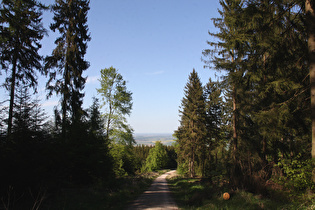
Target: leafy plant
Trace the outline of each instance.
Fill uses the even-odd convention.
[[[155,147],[150,150],[149,153],[148,158],[147,156],[146,162],[142,170],[143,171],[153,171],[161,169],[167,166],[169,160],[167,152],[160,141],[158,141],[155,143]]]
[[[300,192],[306,190],[307,188],[311,188],[314,189],[314,185],[312,181],[312,160],[308,159],[309,160],[304,160],[303,161],[301,153],[295,157],[295,158],[291,160],[287,159],[280,159],[279,163],[276,165],[281,168],[284,174],[284,176],[280,176],[278,180],[280,183],[288,189],[292,189],[295,191]]]

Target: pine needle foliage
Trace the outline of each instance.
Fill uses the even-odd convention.
[[[71,122],[74,124],[80,121],[83,114],[82,106],[84,94],[82,91],[84,88],[86,80],[82,74],[89,66],[89,62],[84,59],[87,49],[87,43],[91,38],[88,32],[87,17],[89,9],[89,0],[56,0],[55,4],[51,7],[54,13],[53,22],[50,26],[50,29],[58,32],[60,36],[55,40],[56,47],[53,51],[51,55],[45,58],[45,67],[46,73],[49,77],[46,87],[49,91],[48,97],[54,93],[62,95],[61,103],[62,109],[62,133],[65,138],[68,116],[70,115]]]
[[[188,166],[188,172],[190,177],[194,177],[195,175],[198,156],[202,162],[201,158],[206,146],[206,116],[205,101],[202,84],[195,69],[190,75],[187,83],[184,90],[184,97],[182,100],[180,114],[181,112],[181,116],[180,125],[178,129],[175,133],[177,140],[179,146],[178,151],[179,164],[183,164]]]
[[[44,36],[46,32],[41,21],[42,12],[47,8],[36,0],[3,0],[0,4],[0,34],[1,50],[0,61],[2,69],[6,71],[10,76],[7,77],[4,85],[10,93],[8,128],[7,135],[11,135],[13,115],[13,110],[15,91],[15,87],[21,85],[29,85],[36,90],[37,82],[37,72],[44,73],[41,64],[42,56],[40,56],[38,52],[41,47],[40,41]]]
[[[272,164],[283,157],[292,157],[302,151],[306,156],[308,152],[304,145],[309,145],[310,128],[309,89],[307,58],[307,43],[304,8],[301,1],[293,1],[243,0],[221,0],[220,18],[213,19],[213,25],[220,30],[216,33],[208,32],[215,40],[208,43],[210,48],[203,51],[203,55],[207,58],[205,62],[206,66],[226,73],[222,77],[226,99],[227,110],[232,110],[230,115],[231,133],[227,136],[232,136],[230,150],[232,155],[230,176],[234,185],[250,188],[254,181],[250,181],[246,176],[251,178],[258,175],[263,179],[270,179]]]

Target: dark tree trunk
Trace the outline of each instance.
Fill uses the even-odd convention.
[[[312,132],[312,149],[311,153],[313,161],[315,158],[315,18],[314,5],[310,4],[313,2],[310,0],[306,0],[305,5],[306,14],[307,22],[306,20],[307,25],[308,35],[308,39],[309,59],[309,69],[310,75],[311,95],[311,106]],[[315,169],[313,169],[313,182],[315,182]]]
[[[9,114],[8,122],[8,126],[7,135],[9,139],[12,131],[13,111],[14,101],[15,91],[16,73],[16,66],[17,60],[16,56],[14,56],[13,61],[12,73],[11,77],[10,94]]]

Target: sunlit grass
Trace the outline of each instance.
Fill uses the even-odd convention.
[[[176,177],[168,180],[173,195],[180,209],[210,209],[243,210],[272,209],[315,209],[315,200],[313,196],[308,199],[294,201],[290,201],[289,198],[285,199],[282,197],[275,197],[271,195],[267,196],[258,195],[242,190],[237,190],[231,193],[231,196],[229,200],[224,200],[222,196],[224,192],[229,192],[229,188],[222,186],[215,186],[207,180],[197,179],[191,179]]]

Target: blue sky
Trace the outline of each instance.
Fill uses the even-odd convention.
[[[202,50],[208,48],[206,41],[211,39],[207,32],[214,30],[211,18],[218,17],[217,9],[219,5],[218,0],[91,0],[88,21],[89,29],[92,39],[88,44],[86,58],[90,63],[90,68],[83,74],[88,77],[85,89],[84,108],[90,107],[93,96],[99,97],[96,91],[100,86],[98,80],[101,69],[114,66],[127,82],[127,87],[133,94],[133,109],[128,121],[136,133],[173,133],[179,125],[179,107],[183,97],[184,87],[187,82],[190,73],[195,67],[204,85],[210,77],[215,79],[215,71],[203,68],[204,64],[201,60]],[[54,105],[58,104],[59,98],[54,96],[49,101],[44,100],[45,93],[44,89],[46,77],[39,77],[39,96],[47,113],[51,114]],[[49,37],[45,37],[43,41],[43,47],[40,52],[44,55],[51,54],[56,36],[53,32],[49,31]],[[44,24],[47,29],[52,19],[52,14],[46,13],[44,17]],[[53,0],[44,0],[46,4],[53,3]]]

